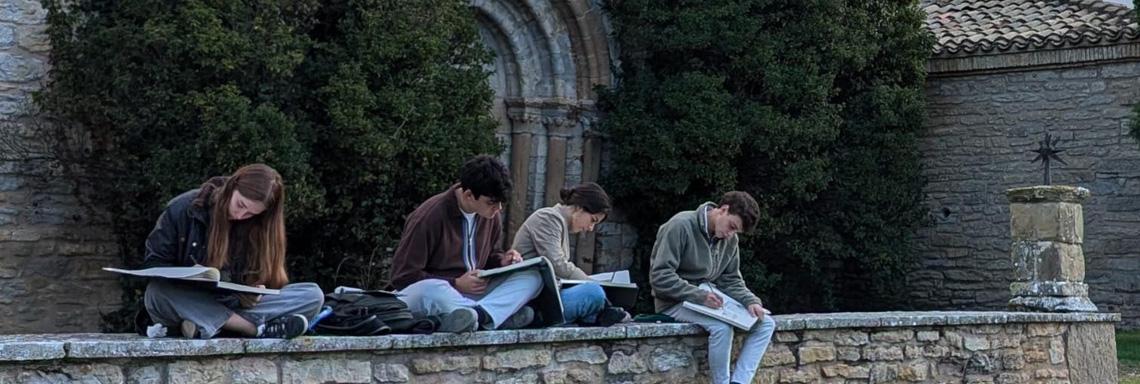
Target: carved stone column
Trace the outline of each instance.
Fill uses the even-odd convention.
[[[1010,309],[1052,312],[1088,312],[1097,311],[1097,307],[1088,299],[1088,286],[1084,283],[1085,269],[1082,247],[1084,235],[1082,204],[1091,194],[1084,188],[1068,186],[1035,186],[1006,190],[1010,205],[1012,242],[1011,247],[1011,259],[1014,269],[1014,281],[1010,286],[1012,298],[1009,303]]]
[[[545,206],[552,206],[560,201],[560,191],[565,185],[566,178],[567,142],[577,124],[574,114],[570,113],[560,117],[552,117],[545,119],[548,143],[546,167],[545,194]]]
[[[510,171],[512,180],[512,189],[507,214],[507,235],[504,240],[508,247],[512,243],[514,235],[525,220],[527,215],[526,203],[529,186],[529,166],[532,153],[532,138],[534,134],[542,129],[542,116],[536,111],[529,111],[524,108],[513,108],[508,111],[508,115],[512,123],[511,138],[512,138],[511,149]]]
[[[597,131],[590,129],[583,132],[584,141],[582,159],[582,182],[597,181],[599,176],[600,170],[602,143],[602,137]],[[592,274],[594,271],[596,248],[596,235],[593,231],[580,235],[576,248],[576,265],[588,274]]]

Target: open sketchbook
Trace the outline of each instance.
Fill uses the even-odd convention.
[[[542,315],[542,326],[559,324],[564,321],[563,306],[559,291],[559,284],[554,274],[553,267],[546,258],[536,257],[503,267],[479,271],[478,277],[483,278],[505,277],[511,273],[532,269],[536,269],[542,278],[543,286],[537,297],[530,302],[531,306]]]
[[[682,304],[684,308],[718,319],[743,330],[749,330],[754,325],[758,318],[752,316],[744,305],[726,295],[714,286],[708,283],[704,283],[698,286],[704,290],[714,292],[720,296],[723,302],[721,308],[715,309],[699,304],[692,303],[687,301]]]
[[[148,277],[161,278],[208,283],[220,289],[245,293],[277,295],[281,292],[276,289],[261,288],[228,282],[220,281],[220,273],[217,269],[199,265],[189,267],[156,267],[138,270],[128,270],[113,268],[101,268],[106,271],[142,277]]]
[[[623,307],[628,310],[632,310],[637,301],[638,286],[631,282],[628,269],[623,271],[608,272],[589,275],[590,280],[561,280],[561,288],[564,289],[579,284],[592,281],[600,284],[605,292],[607,297],[612,304]]]

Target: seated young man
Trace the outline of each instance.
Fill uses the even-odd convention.
[[[423,202],[407,218],[400,242],[394,255],[391,271],[391,284],[403,294],[401,298],[415,316],[436,317],[441,332],[468,332],[477,329],[521,328],[529,325],[534,316],[532,308],[523,306],[538,294],[542,284],[540,275],[534,270],[514,273],[504,277],[485,279],[477,277],[478,270],[512,264],[522,260],[518,252],[497,249],[502,231],[500,212],[511,186],[508,172],[504,165],[494,157],[482,155],[467,161],[460,170],[459,183]]]
[[[759,298],[749,291],[741,276],[737,232],[753,230],[760,210],[755,200],[745,192],[727,192],[718,203],[704,203],[693,211],[684,211],[677,214],[659,228],[652,252],[650,279],[656,310],[680,321],[697,324],[709,332],[709,345],[708,356],[712,383],[723,384],[732,383],[750,384],[775,330],[775,323],[771,316],[767,316]],[[743,304],[752,316],[760,318],[749,331],[730,376],[729,365],[733,339],[733,325],[682,307],[685,301],[718,309],[723,303],[719,294],[697,287],[704,283],[712,283],[714,289]]]

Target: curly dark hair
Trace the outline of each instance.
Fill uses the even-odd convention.
[[[479,155],[465,162],[461,168],[459,176],[459,187],[470,190],[476,199],[486,195],[494,202],[507,202],[512,185],[509,173],[504,164],[494,157],[489,155]]]

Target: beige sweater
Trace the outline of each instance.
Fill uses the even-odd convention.
[[[524,259],[541,256],[547,258],[553,266],[557,277],[564,279],[586,280],[590,277],[570,261],[569,242],[569,216],[562,213],[563,205],[559,204],[554,206],[540,209],[531,214],[522,225],[516,234],[512,248],[519,252]]]

